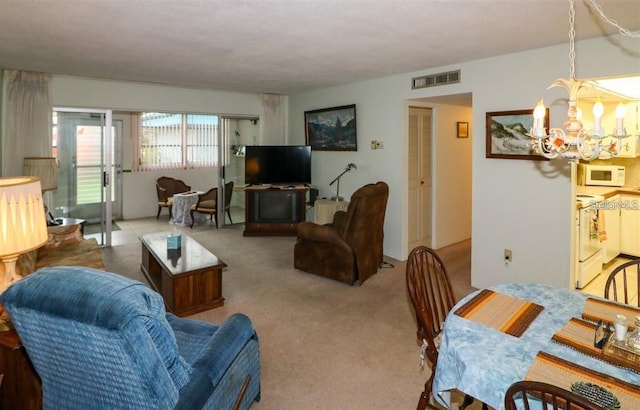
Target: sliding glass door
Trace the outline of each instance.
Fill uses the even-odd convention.
[[[244,175],[245,165],[244,161],[245,145],[257,145],[257,136],[259,135],[258,122],[258,118],[236,117],[231,117],[225,116],[221,118],[221,143],[222,147],[220,151],[222,156],[220,160],[221,167],[220,184],[219,190],[223,193],[219,200],[223,200],[224,195],[231,195],[229,213],[223,211],[226,215],[219,215],[219,221],[225,221],[224,224],[236,224],[245,222],[245,191],[239,188],[245,185]],[[224,185],[230,182],[234,182],[234,189],[230,192],[224,192]]]
[[[121,157],[119,146],[115,141],[121,141],[121,123],[113,124],[110,110],[94,110],[63,108],[55,108],[54,113],[54,154],[59,162],[58,181],[58,188],[54,193],[54,217],[83,220],[85,236],[90,235],[96,238],[100,245],[111,246],[112,219],[120,215],[121,202],[119,198],[120,186],[120,161],[115,159]]]

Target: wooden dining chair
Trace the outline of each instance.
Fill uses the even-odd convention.
[[[604,297],[611,300],[622,302],[626,304],[631,304],[635,297],[636,305],[640,308],[640,296],[638,292],[640,288],[640,258],[623,263],[615,268],[610,274],[605,284]]]
[[[585,398],[565,389],[547,383],[534,381],[517,381],[510,386],[505,394],[504,404],[506,410],[516,410],[521,408],[528,409],[536,408],[549,409],[586,410],[603,410],[603,408]]]
[[[191,207],[190,211],[192,220],[191,227],[192,228],[195,220],[194,217],[194,212],[204,213],[210,215],[210,220],[215,219],[216,228],[218,228],[218,216],[217,197],[218,187],[209,189],[207,192],[199,195],[197,203]],[[231,223],[233,223],[232,218],[231,220],[230,206],[233,190],[234,183],[231,181],[224,185],[224,207],[223,212],[227,214]]]
[[[430,403],[430,396],[432,396],[432,385],[435,374],[438,356],[438,345],[436,341],[439,337],[446,317],[455,304],[453,289],[444,264],[434,250],[425,246],[418,246],[412,250],[408,258],[406,268],[406,279],[409,295],[415,312],[417,324],[417,336],[419,343],[426,343],[425,350],[425,356],[431,364],[432,370],[430,377],[425,383],[424,390],[420,396],[417,409],[422,410],[426,408],[439,409]],[[460,409],[464,409],[473,402],[473,398],[467,394]],[[483,403],[483,410],[489,408]]]
[[[227,215],[229,219],[230,223],[233,223],[231,216],[230,210],[232,195],[233,194],[234,182],[230,181],[225,184],[224,189],[224,211]]]
[[[156,219],[158,219],[162,209],[164,207],[168,208],[170,220],[172,217],[173,194],[190,191],[192,188],[181,180],[170,177],[163,176],[156,179],[156,188],[158,207]]]
[[[216,229],[218,227],[217,210],[217,187],[210,189],[204,193],[198,195],[198,202],[191,206],[190,212],[191,218],[191,224],[190,226],[192,229],[195,221],[194,214],[195,212],[209,214],[211,220],[215,218]]]
[[[161,184],[156,183],[156,188],[158,208],[157,213],[156,219],[158,219],[161,212],[162,208],[168,208],[169,214],[169,218],[172,219],[172,204],[173,198],[167,194],[167,190],[159,185]]]

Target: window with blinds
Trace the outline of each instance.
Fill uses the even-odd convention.
[[[219,142],[219,131],[218,116],[212,115],[197,114],[144,112],[138,115],[138,170],[167,169],[179,169],[217,166]]]

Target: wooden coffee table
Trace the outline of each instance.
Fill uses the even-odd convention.
[[[180,250],[167,250],[167,237],[170,233],[164,232],[144,235],[139,238],[142,244],[142,257],[141,270],[152,287],[162,295],[168,310],[179,316],[184,316],[224,305],[224,299],[221,294],[222,286],[222,271],[227,265],[189,236],[182,234],[182,244]]]

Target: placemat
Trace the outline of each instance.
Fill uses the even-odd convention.
[[[635,329],[634,320],[635,316],[640,316],[640,309],[627,305],[620,304],[612,301],[597,299],[589,297],[586,301],[582,314],[582,318],[591,321],[597,322],[601,319],[604,323],[613,324],[613,320],[616,315],[619,314],[626,316],[629,322],[630,331]]]
[[[544,308],[544,307],[529,301],[526,301],[487,289],[484,289],[454,312],[459,316],[485,325],[502,332],[519,338]]]
[[[640,362],[636,361],[624,360],[623,356],[617,355],[609,354],[603,349],[598,348],[594,346],[594,336],[597,325],[578,318],[572,318],[566,325],[552,336],[552,340],[557,343],[563,344],[580,352],[611,364],[631,370],[640,373]]]
[[[570,391],[572,383],[579,382],[590,382],[600,386],[609,390],[617,397],[621,404],[621,409],[640,409],[640,386],[632,384],[608,375],[597,372],[565,360],[545,352],[539,352],[527,374],[524,380],[540,381],[555,385]]]

